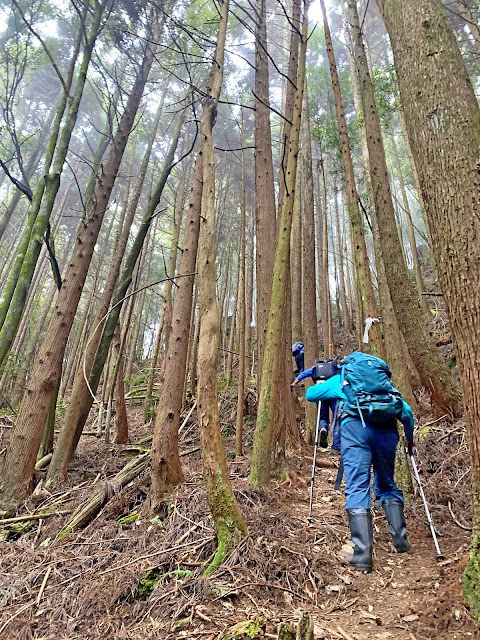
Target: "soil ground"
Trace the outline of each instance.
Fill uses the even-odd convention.
[[[266,622],[265,637],[275,638],[278,623],[297,620],[305,610],[314,617],[316,640],[463,640],[480,637],[479,631],[462,602],[461,583],[468,552],[469,527],[468,463],[462,422],[450,427],[435,423],[418,451],[418,461],[445,560],[438,562],[418,495],[407,505],[406,514],[412,549],[408,554],[396,555],[390,542],[384,517],[379,508],[374,511],[375,561],[372,575],[359,574],[342,560],[342,547],[348,539],[343,493],[333,490],[338,460],[329,450],[320,452],[315,485],[312,527],[306,527],[312,448],[305,448],[287,456],[288,481],[274,481],[269,490],[255,491],[248,484],[249,456],[228,457],[233,485],[248,525],[248,534],[228,561],[206,580],[200,576],[215,548],[215,538],[202,484],[199,450],[183,457],[186,482],[176,490],[162,514],[152,518],[141,513],[148,488],[148,470],[121,492],[112,496],[98,516],[84,528],[60,540],[54,540],[76,506],[89,498],[96,487],[109,494],[108,479],[126,464],[125,456],[134,454],[128,445],[106,445],[92,436],[84,435],[67,484],[53,498],[42,489],[27,502],[21,513],[34,511],[58,500],[57,515],[37,521],[28,532],[0,544],[0,638],[20,640],[188,638],[206,640],[221,638],[226,627],[258,616]],[[151,431],[151,426],[141,426],[142,405],[129,405],[130,442],[136,442]],[[186,451],[197,448],[197,427],[194,416],[182,435],[181,450]],[[224,428],[227,453],[234,448],[227,406]],[[136,511],[141,515],[131,523],[120,520]],[[251,444],[251,423],[246,443]]]

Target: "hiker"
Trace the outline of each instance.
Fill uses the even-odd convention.
[[[409,451],[412,452],[414,421],[412,411],[390,381],[391,373],[387,365],[380,359],[368,354],[356,352],[346,357],[341,364],[340,373],[335,374],[322,384],[313,385],[307,389],[306,396],[308,401],[316,402],[331,399],[343,401],[340,409],[341,451],[346,483],[346,508],[354,551],[348,560],[353,567],[360,571],[371,573],[372,567],[373,537],[370,487],[371,467],[373,464],[375,497],[384,510],[395,549],[400,553],[407,552],[411,545],[407,538],[403,494],[394,482],[395,451],[399,438],[396,423],[397,418],[402,422]]]
[[[294,375],[301,373],[304,369],[304,344],[300,341],[296,341],[292,346],[292,356],[295,360],[296,366],[294,373]]]
[[[340,453],[340,433],[339,422],[336,418],[336,409],[337,401],[333,399],[326,399],[321,401],[320,406],[319,429],[319,444],[321,448],[328,448],[328,434],[330,423],[330,411],[332,418],[332,429],[333,435],[332,450]],[[336,360],[328,360],[324,362],[317,360],[314,366],[299,373],[290,386],[292,390],[300,381],[310,376],[315,384],[320,384],[326,381],[333,373],[329,367],[321,366],[330,363],[336,363],[332,366],[337,367]]]

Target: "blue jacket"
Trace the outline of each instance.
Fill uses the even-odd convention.
[[[314,367],[311,367],[311,368],[304,370],[299,373],[297,377],[297,380],[300,381],[310,376],[311,376],[312,373],[314,369]]]
[[[306,392],[306,400],[313,402],[332,399],[347,401],[347,399],[341,388],[341,377],[339,374],[332,377],[320,384],[316,384],[309,387]],[[403,400],[403,409],[400,418],[404,428],[405,436],[407,442],[413,442],[414,420],[413,413],[409,405]]]

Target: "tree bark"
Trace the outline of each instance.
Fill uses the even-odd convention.
[[[256,306],[256,321],[258,364],[258,380],[260,381],[262,373],[262,366],[268,319],[275,256],[274,251],[276,239],[276,214],[270,119],[269,70],[266,17],[266,0],[257,0],[256,7],[255,74],[255,207],[256,229],[256,285],[257,289]]]
[[[240,252],[238,270],[238,274],[239,284],[238,289],[239,303],[239,362],[237,382],[237,402],[236,425],[235,452],[238,456],[242,454],[243,446],[243,428],[244,406],[245,375],[246,369],[246,317],[246,191],[245,168],[244,134],[243,119],[244,112],[242,111],[241,146],[242,146],[241,159],[241,174],[242,178],[241,189],[241,210],[240,233]]]
[[[301,125],[303,188],[304,216],[303,233],[303,337],[306,365],[313,364],[318,357],[318,342],[316,296],[316,270],[314,194],[311,139],[307,87],[305,87]],[[313,444],[316,425],[316,407],[314,403],[306,402],[306,413],[305,436],[308,443]],[[311,378],[306,378],[307,387],[311,382]]]
[[[429,313],[429,309],[426,296],[423,295],[425,291],[417,248],[413,223],[404,180],[397,147],[394,134],[390,137],[392,143],[393,157],[395,164],[397,176],[399,182],[404,212],[406,217],[409,241],[414,268],[416,284],[419,298],[420,306],[425,315]]]
[[[408,136],[417,169],[432,241],[438,274],[451,324],[451,330],[457,354],[464,399],[464,410],[471,460],[473,530],[469,561],[464,576],[464,595],[475,618],[480,619],[480,598],[478,587],[480,572],[480,382],[478,363],[480,359],[480,317],[478,313],[480,284],[480,220],[479,211],[480,179],[478,171],[478,160],[480,153],[480,110],[454,35],[445,16],[442,4],[438,0],[404,1],[401,8],[392,0],[380,0],[379,5],[391,39],[401,98],[404,107]]]
[[[308,0],[304,4],[304,15],[301,34],[301,39],[292,126],[289,138],[289,149],[285,177],[285,191],[279,227],[267,336],[265,347],[259,396],[258,414],[254,438],[250,476],[250,482],[255,485],[269,485],[270,475],[275,414],[277,410],[276,401],[276,391],[284,349],[283,314],[289,276],[290,240],[297,165],[304,86],[306,51],[308,27]]]
[[[297,168],[295,191],[295,199],[293,207],[290,256],[291,254],[290,267],[291,296],[291,314],[292,336],[291,343],[298,341],[303,341],[302,310],[302,190],[301,167],[301,158],[303,154],[302,150]]]
[[[194,277],[192,276],[182,278],[178,281],[174,303],[172,329],[165,357],[165,380],[160,393],[152,447],[152,483],[150,499],[153,510],[171,489],[183,481],[183,473],[181,469],[178,442],[178,432],[180,413],[182,407],[185,381]],[[194,272],[196,263],[202,196],[203,178],[203,158],[204,136],[200,136],[200,140],[194,169],[189,206],[184,235],[184,241],[179,270],[179,274],[190,274]],[[205,110],[202,116],[202,127],[204,119],[210,118],[219,101],[222,82],[226,19],[219,21],[219,29],[214,61],[210,72],[209,85],[204,101],[208,104],[213,101],[212,108]]]
[[[378,224],[377,203],[375,199],[370,177],[367,138],[363,118],[359,130],[360,142],[362,153],[366,190],[368,199],[377,272],[377,280],[380,303],[382,311],[382,322],[387,360],[392,372],[394,384],[414,411],[417,407],[417,403],[412,389],[411,378],[407,366],[405,354],[406,349],[392,301],[385,273],[384,256]],[[355,63],[352,52],[347,48],[350,67],[355,110],[359,119],[362,115],[362,108],[357,74],[355,70]],[[350,33],[346,33],[347,37],[351,45]]]
[[[335,195],[335,218],[336,240],[336,249],[338,265],[340,302],[343,325],[348,334],[351,330],[349,314],[347,304],[345,280],[343,264],[344,264],[343,247],[340,224],[340,220],[338,202],[338,191]]]
[[[323,189],[323,201],[322,230],[322,257],[323,261],[322,268],[324,275],[324,289],[321,293],[323,297],[323,305],[325,313],[323,324],[324,357],[329,358],[333,356],[334,352],[334,341],[330,283],[329,274],[329,260],[328,237],[328,209],[327,186],[326,170],[322,153],[320,161]]]
[[[205,103],[201,131],[203,143],[203,185],[199,244],[198,252],[199,288],[199,317],[200,327],[198,357],[198,401],[197,414],[199,419],[203,474],[209,506],[215,525],[217,536],[217,551],[205,573],[209,575],[228,556],[246,532],[246,525],[231,486],[222,438],[218,405],[218,388],[215,382],[217,377],[220,324],[216,293],[216,266],[215,255],[216,247],[215,218],[215,165],[212,130],[216,119],[217,102],[213,93]],[[220,6],[219,35],[217,39],[216,57],[217,67],[212,81],[213,87],[220,91],[223,77],[223,60],[229,0],[225,0]]]
[[[399,325],[422,381],[431,394],[432,405],[437,412],[459,414],[461,410],[460,393],[452,378],[445,362],[436,349],[435,343],[427,331],[424,317],[418,305],[415,294],[404,263],[398,238],[381,130],[371,79],[368,69],[355,0],[347,0],[349,20],[351,26],[355,60],[363,108],[369,156],[370,174],[375,201],[382,247],[389,260],[384,260],[386,277]]]

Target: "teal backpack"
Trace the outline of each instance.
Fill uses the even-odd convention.
[[[379,358],[365,353],[356,352],[344,358],[341,369],[341,387],[347,399],[343,407],[344,414],[361,419],[364,426],[366,421],[376,426],[400,418],[403,408],[403,399],[401,395],[393,386],[391,380],[392,374],[386,363]]]

